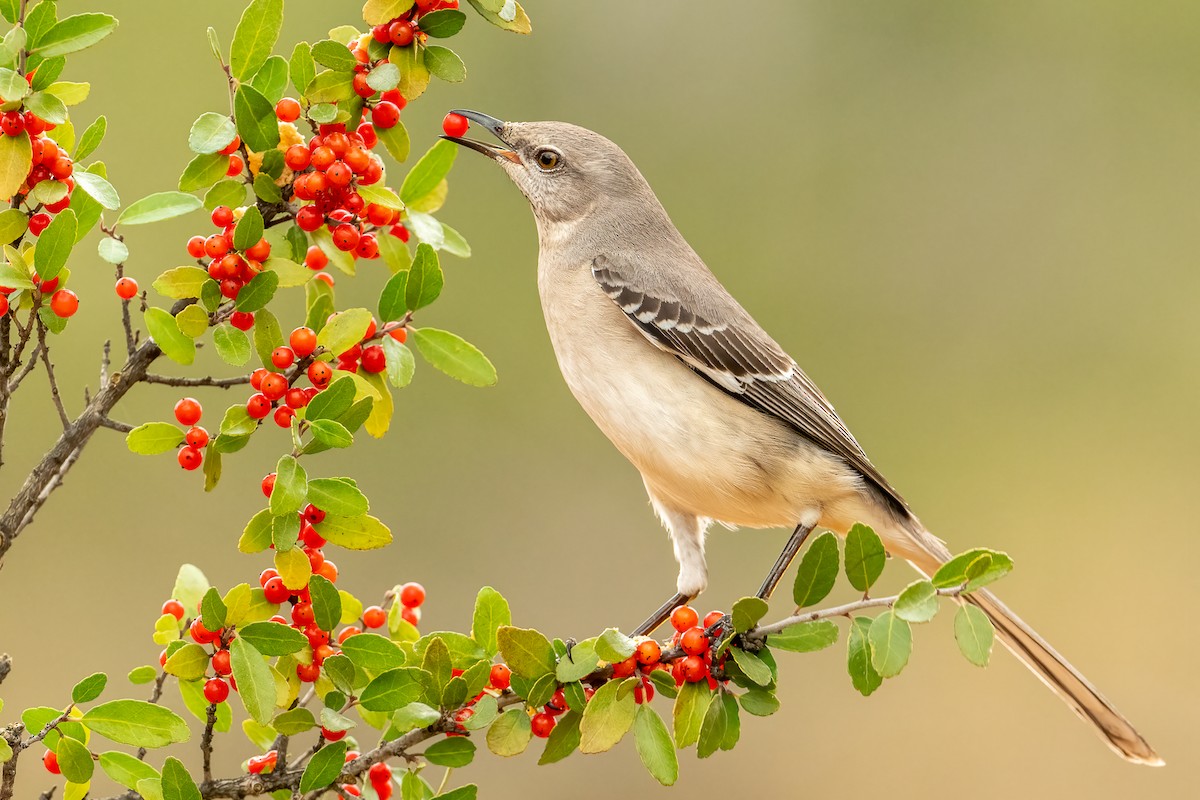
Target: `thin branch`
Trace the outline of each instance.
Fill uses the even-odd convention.
[[[45,328],[39,321],[39,343],[42,360],[46,369],[52,397],[62,423],[64,431],[70,428],[71,422],[63,404],[57,384],[53,365],[49,359],[48,352],[44,339],[45,333]]]
[[[212,781],[211,760],[214,728],[216,723],[216,703],[210,703],[207,708],[205,728],[201,740],[201,750],[203,758],[203,775],[206,782]]]
[[[20,371],[14,377],[9,380],[7,387],[7,393],[12,394],[21,383],[36,366],[38,359],[41,354],[41,345],[38,344],[28,360]],[[19,362],[13,362],[12,366],[14,369],[19,366]]]
[[[123,433],[127,433],[133,430],[135,426],[106,417],[105,417],[100,420],[100,426]]]
[[[199,377],[180,377],[155,374],[146,374],[143,379],[147,383],[161,384],[176,387],[205,387],[230,388],[236,386],[248,384],[250,380],[248,375],[239,376],[228,378],[219,378],[211,376]]]
[[[756,628],[743,635],[747,639],[754,640],[763,638],[772,633],[778,633],[790,626],[795,624],[851,615],[855,612],[871,608],[892,607],[899,598],[899,594],[887,597],[877,598],[867,598],[839,606],[793,615],[774,623]],[[938,597],[957,597],[965,591],[965,585],[935,590]]]

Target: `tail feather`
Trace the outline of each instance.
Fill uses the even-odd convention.
[[[966,600],[979,608],[989,617],[1002,643],[1011,652],[1078,715],[1093,726],[1102,739],[1119,755],[1132,762],[1152,766],[1162,766],[1165,762],[1122,714],[1077,670],[1039,635],[990,592],[983,590],[966,595]],[[930,577],[950,556],[941,541],[922,529],[909,532],[908,543],[915,543],[917,547],[902,553],[918,570]]]

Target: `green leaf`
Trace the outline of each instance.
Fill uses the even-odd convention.
[[[341,423],[331,420],[318,420],[311,423],[311,431],[315,440],[326,447],[345,448],[353,445],[353,436]]]
[[[298,42],[294,48],[289,63],[289,74],[293,87],[302,95],[315,77],[316,71],[310,45],[306,42]]]
[[[86,783],[91,779],[94,769],[94,763],[86,746],[80,742],[68,737],[61,737],[57,747],[58,762],[63,775],[67,780],[77,783]]]
[[[674,736],[677,748],[682,749],[699,741],[702,724],[713,696],[705,682],[688,682],[681,687],[675,702],[673,712]]]
[[[0,96],[8,102],[19,101],[28,95],[30,87],[24,76],[10,69],[0,69]]]
[[[423,198],[436,190],[441,181],[446,178],[454,163],[458,148],[455,144],[446,140],[439,140],[421,158],[408,173],[400,189],[400,198],[406,204],[410,204]]]
[[[81,722],[94,733],[118,743],[138,747],[154,748],[189,741],[190,733],[187,724],[175,713],[161,706],[142,701],[128,700],[115,700],[93,707],[80,718]]]
[[[215,347],[218,354],[226,363],[236,366],[243,366],[250,360],[251,348],[249,339],[244,332],[227,323],[222,323],[213,329],[213,338]]]
[[[251,623],[238,628],[238,637],[245,640],[264,656],[282,656],[297,653],[304,649],[308,643],[304,634],[288,625],[275,622],[264,621]]]
[[[189,642],[178,648],[168,658],[163,668],[166,673],[182,680],[196,680],[204,677],[210,664],[211,658],[206,649],[198,644]],[[217,630],[218,626],[209,630]]]
[[[769,691],[762,689],[752,689],[739,697],[742,708],[751,714],[758,716],[769,716],[777,711],[780,706],[778,699]]]
[[[341,417],[352,405],[355,393],[355,385],[353,380],[347,376],[339,378],[335,378],[326,389],[318,393],[306,407],[306,419],[310,421],[322,419],[336,419]]]
[[[300,793],[306,793],[326,787],[335,782],[342,770],[348,745],[344,740],[332,743],[328,743],[314,755],[305,768],[300,780],[299,789]]]
[[[59,275],[67,260],[76,241],[77,219],[74,213],[68,208],[59,213],[38,238],[38,242],[34,252],[34,269],[43,280],[50,280]]]
[[[487,0],[470,0],[471,4],[479,14],[492,24],[504,30],[520,34],[531,34],[531,23],[526,13],[519,3],[512,2],[514,13],[507,19],[496,9],[488,7]],[[509,4],[505,3],[505,7]]]
[[[697,744],[697,758],[706,758],[719,750],[725,741],[730,723],[729,714],[729,707],[724,701],[725,693],[721,692],[713,697],[707,708]]]
[[[487,731],[486,739],[489,750],[496,755],[503,757],[509,757],[521,754],[527,747],[532,737],[530,718],[522,708],[513,708],[500,715]]]
[[[392,47],[388,56],[388,60],[399,68],[401,75],[401,79],[398,88],[404,98],[410,102],[420,96],[428,87],[430,80],[430,73],[424,61],[423,54],[419,48],[408,46],[406,47]]]
[[[189,133],[188,146],[194,153],[209,154],[217,153],[229,146],[237,134],[236,126],[229,116],[212,112],[205,112],[194,122]]]
[[[342,652],[358,667],[368,672],[379,673],[402,666],[405,660],[404,652],[394,643],[385,636],[371,633],[361,633],[349,637],[342,644]]]
[[[178,189],[182,192],[189,192],[209,187],[226,176],[229,166],[229,157],[217,153],[196,155],[186,167],[178,183]]]
[[[0,3],[0,14],[9,22],[14,24],[18,22],[19,16],[19,0],[3,0]]]
[[[894,606],[894,611],[897,617],[912,623],[923,623],[932,620],[939,608],[937,591],[929,580],[920,580],[912,583],[901,592]]]
[[[366,514],[369,509],[369,504],[366,497],[351,480],[343,478],[320,478],[310,480],[308,484],[308,501],[329,514],[337,516],[358,516]],[[318,422],[328,422],[328,420],[318,420]]]
[[[580,727],[582,716],[580,712],[572,710],[560,717],[547,740],[545,748],[538,762],[539,766],[558,762],[572,754],[579,746],[581,740]]]
[[[835,585],[839,567],[839,554],[836,534],[827,532],[817,537],[808,547],[801,561],[796,577],[793,594],[796,605],[801,608],[813,605],[821,601],[828,595]]]
[[[984,667],[988,665],[994,641],[994,629],[991,622],[985,613],[974,605],[964,604],[959,607],[954,620],[954,632],[960,651],[968,661],[977,666]]]
[[[264,224],[262,215],[256,206],[249,206],[241,218],[237,223],[234,232],[234,247],[241,252],[254,246],[262,238],[264,231]]]
[[[273,515],[279,515],[300,510],[306,501],[307,493],[307,476],[305,470],[292,455],[283,455],[277,464],[275,485],[270,498],[270,510]]]
[[[103,238],[99,243],[97,248],[99,257],[104,260],[113,264],[122,264],[129,257],[129,251],[127,245],[121,240],[110,238]]]
[[[869,696],[881,685],[883,678],[876,670],[872,662],[871,648],[868,636],[872,623],[871,619],[864,617],[853,617],[848,638],[848,669],[854,688],[864,696]]]
[[[767,638],[767,644],[773,648],[795,652],[814,652],[825,648],[835,643],[838,637],[838,627],[828,619],[810,622],[803,622],[791,625],[778,633],[770,634]]]
[[[379,92],[388,91],[397,87],[401,78],[399,68],[389,63],[381,63],[369,72],[366,81],[369,87]]]
[[[222,628],[228,611],[217,589],[213,586],[205,594],[201,602],[201,612],[203,624],[207,630],[218,631]]]
[[[253,189],[256,196],[261,200],[268,203],[277,204],[282,203],[283,200],[281,191],[272,178],[265,173],[259,173],[254,180]]]
[[[473,742],[466,738],[457,737],[444,739],[427,747],[424,751],[425,759],[435,765],[451,768],[466,767],[474,758],[476,748]]]
[[[386,359],[388,380],[394,387],[403,388],[410,383],[415,372],[415,359],[411,351],[398,341],[389,336],[382,339],[382,346],[384,350]]]
[[[422,670],[411,667],[399,667],[382,673],[373,679],[360,693],[360,704],[369,711],[392,712],[420,699],[431,682],[431,676]]]
[[[102,142],[107,130],[107,118],[102,114],[94,120],[84,131],[80,138],[73,155],[74,160],[78,162],[84,159],[95,151]]]
[[[68,117],[66,105],[56,96],[48,92],[36,92],[25,98],[24,105],[27,109],[41,118],[56,125],[61,125],[67,122]]]
[[[168,757],[164,763],[161,781],[162,794],[163,800],[201,800],[201,794],[196,784],[181,762],[173,757]]]
[[[419,28],[425,33],[434,38],[449,38],[458,33],[466,23],[466,15],[461,11],[450,9],[442,9],[422,15],[419,20]]]
[[[399,16],[410,9],[413,4],[412,0],[367,0],[362,10],[364,19],[368,25],[379,25],[387,22]]]
[[[161,422],[150,422],[137,427],[128,433],[126,440],[128,449],[134,453],[145,455],[156,455],[174,450],[184,442],[185,432],[173,424]]]
[[[284,344],[283,334],[276,316],[268,310],[260,309],[255,315],[253,331],[253,341],[254,347],[264,366],[271,370],[275,369],[271,361],[272,352],[278,347]]]
[[[238,132],[246,146],[252,151],[263,152],[273,149],[279,144],[280,138],[277,118],[272,104],[262,93],[249,84],[243,84],[235,91],[234,108]]]
[[[441,293],[444,283],[444,279],[437,254],[428,244],[420,244],[405,284],[405,304],[409,310],[416,311],[434,302]]]
[[[177,599],[186,609],[195,609],[201,601],[210,586],[208,579],[198,568],[190,564],[183,564],[180,568],[170,597]]]
[[[386,283],[381,293],[378,307],[380,319],[384,323],[400,320],[404,317],[408,309],[406,300],[409,271],[405,269],[394,274]],[[17,212],[25,221],[25,215]],[[440,267],[438,271],[440,279]]]
[[[154,667],[146,665],[132,669],[128,674],[127,678],[132,683],[136,685],[141,685],[152,682],[156,678],[157,672]]]
[[[8,201],[23,184],[32,164],[32,145],[28,136],[0,136],[0,200]]]
[[[337,103],[349,100],[354,94],[352,73],[329,70],[325,70],[316,74],[304,92],[305,98],[311,103],[317,104],[326,103]]]
[[[254,312],[264,308],[274,296],[279,284],[279,273],[269,270],[264,270],[253,277],[249,282],[244,285],[238,294],[235,306],[239,311]]]
[[[8,244],[15,241],[24,234],[28,227],[28,218],[25,213],[17,209],[10,208],[0,212],[0,244]]]
[[[233,675],[238,684],[238,693],[249,716],[260,724],[268,725],[275,709],[276,693],[274,679],[270,668],[263,659],[261,654],[249,643],[239,636],[230,643],[230,650]]]
[[[139,781],[149,779],[159,779],[159,772],[149,765],[131,755],[118,751],[109,751],[100,754],[98,760],[99,765],[104,773],[113,781],[129,789],[135,789]]]
[[[598,667],[600,659],[596,652],[594,644],[582,642],[573,647],[568,654],[563,655],[559,661],[556,670],[557,683],[568,683],[578,681],[591,673]]]
[[[207,722],[207,709],[210,704],[203,694],[204,680],[195,680],[193,681],[178,681],[180,692],[186,708],[196,719],[202,722]],[[232,723],[232,712],[230,703],[226,702],[217,705],[215,731],[220,733],[229,731]]]
[[[189,305],[182,309],[175,317],[175,321],[178,328],[183,334],[193,339],[200,337],[209,327],[209,316],[203,307],[196,305]]]
[[[437,45],[430,45],[425,48],[424,57],[424,64],[431,74],[445,81],[458,83],[466,79],[466,68],[461,58],[451,49]]]
[[[472,637],[482,647],[489,657],[493,657],[499,652],[498,629],[511,626],[511,612],[507,600],[496,590],[489,586],[482,587],[477,596],[474,609],[471,632]]]
[[[183,365],[190,365],[195,359],[195,342],[179,330],[174,318],[165,310],[151,307],[144,314],[145,325],[151,337],[167,357]]]
[[[152,284],[154,289],[164,296],[175,299],[181,299],[198,297],[201,293],[203,285],[211,279],[205,270],[198,267],[188,266],[182,266],[166,270]]]
[[[407,705],[396,711],[392,718],[392,724],[401,734],[420,727],[426,727],[441,719],[441,712],[423,703],[415,702]]]
[[[770,684],[773,678],[769,666],[762,661],[757,655],[736,647],[731,647],[728,651],[737,665],[748,679],[761,686],[766,686]]]
[[[598,638],[596,642],[596,650],[600,658],[611,663],[622,661],[634,654],[638,643],[631,638],[624,635],[615,628],[607,628]]]
[[[247,80],[265,63],[276,43],[282,26],[284,0],[253,0],[244,11],[235,30],[231,46],[229,64],[233,77],[241,81]]]
[[[352,308],[335,314],[318,335],[318,344],[335,355],[344,353],[362,340],[371,322],[371,313],[365,308]]]
[[[217,181],[206,193],[203,202],[205,208],[212,210],[221,205],[235,208],[246,203],[246,186],[242,180],[227,177]],[[222,171],[222,176],[226,173]]]
[[[78,186],[105,208],[111,210],[119,208],[121,202],[118,194],[114,187],[103,177],[87,172],[80,172],[74,175]]]
[[[1011,572],[1013,565],[1011,558],[1005,553],[976,547],[953,558],[937,570],[932,579],[933,586],[937,588],[952,588],[966,584],[965,591],[970,592],[998,580]]]
[[[674,743],[664,721],[647,702],[638,707],[634,727],[636,749],[643,764],[651,775],[661,784],[665,786],[673,785],[678,778],[679,766]]]
[[[769,609],[767,602],[757,597],[746,597],[736,601],[732,608],[732,624],[735,632],[743,633],[753,628],[765,615]]]
[[[250,82],[252,86],[262,93],[271,103],[277,103],[283,96],[286,89],[289,76],[289,70],[288,61],[280,56],[270,56]]]
[[[309,586],[316,624],[322,631],[332,631],[337,625],[341,616],[341,599],[338,591],[330,581],[321,575],[314,575],[310,581]]]
[[[535,679],[556,670],[556,662],[554,650],[548,639],[537,630],[502,626],[497,630],[497,647],[503,659],[513,672],[528,679]]]
[[[49,58],[70,54],[94,45],[109,35],[117,26],[117,19],[107,14],[95,13],[86,13],[67,17],[56,24],[43,35],[37,38],[33,51],[43,58]]]
[[[464,383],[475,386],[490,386],[496,383],[497,377],[495,368],[487,357],[475,347],[458,336],[447,331],[433,328],[411,328],[412,339],[417,349],[428,363],[448,375]]]
[[[882,677],[889,678],[899,674],[907,663],[912,652],[912,633],[908,622],[888,610],[876,617],[869,628],[868,633],[871,649],[872,664]]]
[[[870,527],[860,523],[854,523],[846,538],[845,568],[847,577],[854,588],[866,593],[882,572],[886,562],[886,551],[880,538]]]
[[[357,60],[346,44],[328,39],[317,42],[311,47],[311,57],[319,64],[335,71],[352,72],[358,64]]]
[[[391,531],[376,518],[368,515],[346,517],[329,515],[316,527],[321,536],[336,545],[351,550],[369,550],[384,547],[392,541]]]
[[[388,153],[398,162],[402,163],[407,160],[411,145],[409,135],[405,126],[402,121],[391,128],[378,128],[376,132],[379,139],[384,145]],[[385,238],[381,236],[381,241]]]

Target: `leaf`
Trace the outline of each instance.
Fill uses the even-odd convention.
[[[84,131],[80,138],[73,155],[74,160],[78,162],[84,159],[95,151],[102,142],[107,130],[107,118],[102,114],[94,120]]]
[[[986,614],[976,606],[968,604],[962,604],[956,613],[954,621],[954,632],[960,651],[968,661],[977,666],[984,667],[988,665],[994,641],[994,629]]]
[[[284,0],[253,0],[244,11],[235,30],[231,46],[229,64],[233,77],[241,81],[249,79],[266,61],[274,47],[282,26]]]
[[[24,76],[10,69],[0,69],[0,96],[8,102],[19,101],[28,95],[30,87]]]
[[[37,246],[34,250],[34,269],[44,281],[50,280],[59,275],[67,260],[76,241],[77,219],[74,213],[68,208],[59,213],[38,238]],[[82,178],[82,172],[76,179]]]
[[[369,504],[367,498],[350,479],[340,478],[321,478],[310,480],[308,486],[308,501],[320,508],[328,514],[339,516],[358,516],[366,514],[369,509]]]
[[[316,74],[304,92],[304,96],[312,104],[330,103],[337,103],[349,100],[354,94],[352,73],[329,70],[325,70]]]
[[[249,361],[251,353],[250,341],[246,334],[228,323],[222,323],[213,329],[213,338],[215,347],[218,354],[226,363],[236,366],[243,366]]]
[[[272,103],[259,91],[251,85],[243,84],[237,88],[234,99],[234,108],[237,130],[246,146],[253,152],[263,152],[273,149],[279,144],[280,138],[278,123]]]
[[[282,656],[297,653],[304,649],[308,643],[304,634],[288,625],[276,622],[260,621],[241,626],[238,630],[238,637],[245,640],[261,654],[267,656]]]
[[[682,749],[698,741],[702,724],[713,696],[705,682],[688,682],[681,687],[675,702],[673,711],[674,735],[677,748]]]
[[[477,12],[492,24],[505,30],[524,35],[531,33],[531,23],[526,13],[519,3],[513,2],[514,13],[511,19],[505,19],[501,14],[487,6],[484,0],[469,0]]]
[[[900,673],[909,660],[912,649],[912,633],[908,622],[889,610],[881,614],[872,622],[868,632],[871,648],[872,664],[880,675],[885,678],[894,677]]]
[[[416,311],[434,302],[441,293],[444,283],[444,279],[437,254],[428,244],[420,244],[405,284],[405,304],[409,310]]]
[[[235,306],[239,311],[254,312],[264,308],[274,296],[279,284],[279,273],[269,270],[264,270],[253,277],[239,292]]]
[[[365,308],[353,308],[334,314],[332,318],[318,334],[318,345],[324,347],[336,356],[344,353],[362,340],[371,322],[371,313]]]
[[[622,661],[634,654],[638,643],[631,638],[624,635],[615,628],[607,628],[598,638],[596,642],[596,650],[600,658],[611,663]]]
[[[679,766],[674,743],[664,721],[647,702],[638,707],[634,725],[636,748],[640,758],[649,773],[661,784],[665,786],[673,785],[678,778]]]
[[[873,665],[868,634],[873,621],[865,617],[854,617],[848,634],[848,669],[854,688],[864,696],[868,696],[880,686],[883,679]]]
[[[270,669],[259,652],[250,643],[239,637],[230,642],[230,650],[233,676],[238,684],[238,693],[249,716],[260,724],[268,725],[275,709],[276,694],[275,682]]]
[[[530,718],[522,708],[513,708],[500,715],[487,731],[486,739],[489,750],[496,755],[503,757],[509,757],[521,754],[527,747],[532,737]]]
[[[998,580],[1012,571],[1013,563],[1010,557],[1002,552],[981,548],[976,548],[956,556],[938,569],[932,579],[933,586],[937,588],[953,588],[965,584],[965,591],[970,592]],[[973,573],[971,569],[972,565],[978,565]],[[988,561],[983,560],[986,555]]]
[[[227,177],[219,180],[206,192],[203,203],[205,208],[212,210],[219,206],[223,205],[233,208],[243,205],[246,201],[246,186],[241,180]]]
[[[389,529],[377,518],[367,515],[347,517],[328,515],[323,522],[315,526],[322,537],[335,545],[351,550],[369,550],[384,547],[392,541],[392,535]]]
[[[163,767],[161,781],[162,794],[163,800],[201,800],[201,794],[196,784],[181,762],[173,757],[167,757]]]
[[[461,82],[465,80],[467,74],[465,65],[460,57],[451,49],[438,45],[430,45],[425,48],[424,57],[425,66],[431,74],[447,82]]]
[[[316,73],[314,61],[312,57],[311,46],[306,42],[298,42],[294,48],[289,63],[289,76],[293,86],[297,92],[303,94],[314,78]]]
[[[322,575],[314,575],[310,581],[309,586],[316,624],[322,631],[332,631],[338,624],[341,614],[341,599],[337,590],[331,582]]]
[[[929,580],[920,580],[912,583],[901,592],[894,605],[893,609],[897,617],[912,623],[923,623],[932,620],[939,608],[937,591]]]
[[[401,76],[398,88],[404,98],[410,102],[423,94],[428,87],[430,80],[430,73],[424,61],[423,54],[418,47],[392,47],[388,56],[388,60],[399,68]]]
[[[292,455],[284,455],[278,461],[276,471],[276,481],[270,497],[270,509],[273,516],[301,510],[306,500],[307,492],[307,476],[305,470]]]
[[[183,365],[190,365],[195,359],[195,342],[179,330],[174,318],[165,310],[151,307],[144,313],[144,322],[151,337],[167,357]]]
[[[237,134],[237,130],[233,121],[226,115],[213,112],[205,112],[194,122],[189,133],[188,146],[194,153],[209,154],[217,153],[229,146]]]
[[[449,768],[455,768],[467,766],[474,758],[476,747],[470,739],[457,737],[444,739],[427,747],[424,751],[424,758],[432,764]]]
[[[778,699],[769,691],[762,689],[752,689],[739,697],[742,708],[751,714],[758,716],[768,716],[776,712],[780,706]]]
[[[403,388],[410,383],[415,372],[415,360],[412,351],[398,341],[388,336],[383,339],[382,344],[386,358],[388,381],[397,388]]]
[[[127,447],[131,452],[144,455],[156,455],[174,450],[184,442],[185,434],[180,428],[172,424],[163,422],[150,422],[137,427],[128,433],[126,439]]]
[[[288,61],[280,56],[270,56],[249,83],[264,95],[271,103],[276,103],[284,96],[289,76],[289,70]]]
[[[419,26],[421,31],[434,38],[449,38],[458,33],[466,23],[466,15],[461,11],[450,9],[442,9],[422,15],[419,20]]]
[[[118,25],[117,19],[107,14],[95,13],[86,13],[67,17],[54,25],[43,35],[37,38],[33,51],[43,58],[50,58],[70,54],[94,45],[109,35]]]
[[[748,679],[761,686],[767,686],[772,682],[773,678],[770,667],[754,654],[737,647],[731,647],[728,651],[737,665]]]
[[[724,702],[725,693],[721,692],[714,696],[708,707],[702,724],[699,738],[697,744],[697,758],[706,758],[720,749],[726,738],[730,722],[728,711],[729,707]]]
[[[765,615],[769,609],[767,602],[757,597],[746,597],[736,601],[732,608],[732,624],[735,632],[743,633],[753,628]]]
[[[61,737],[58,743],[57,750],[59,765],[63,775],[67,780],[77,783],[86,783],[91,779],[94,769],[94,764],[87,748],[80,742],[68,737]]]
[[[473,386],[489,386],[496,384],[497,376],[495,368],[485,355],[472,345],[456,335],[444,330],[432,328],[411,328],[413,343],[426,361],[439,370],[456,379]]]
[[[377,135],[387,151],[396,161],[402,163],[407,160],[411,145],[409,135],[405,126],[402,121],[391,128],[377,128]]]
[[[32,164],[32,146],[28,136],[0,136],[0,200],[9,200],[23,184]]]
[[[349,637],[342,644],[342,652],[359,668],[369,672],[378,673],[402,666],[405,660],[404,652],[394,643],[386,637],[371,633],[361,633]]]
[[[15,241],[24,234],[28,227],[28,218],[25,213],[17,209],[10,208],[0,212],[0,244],[8,244]]]
[[[200,644],[188,643],[177,649],[169,657],[162,669],[168,674],[183,680],[196,680],[204,677],[210,664],[211,658],[208,652]]]
[[[79,719],[92,732],[118,743],[138,747],[154,748],[189,741],[190,731],[184,720],[168,709],[148,702],[131,700],[115,700],[93,707]]]
[[[327,39],[316,42],[311,49],[311,56],[317,63],[330,69],[343,72],[352,72],[358,64],[357,60],[349,48],[343,43]]]
[[[418,700],[424,693],[431,680],[429,674],[412,667],[399,667],[382,673],[373,679],[360,693],[360,704],[369,711],[392,712]]]
[[[477,595],[473,615],[471,633],[472,637],[482,647],[489,657],[493,657],[499,652],[498,629],[511,625],[511,612],[507,600],[496,590],[489,586],[484,586]]]
[[[99,243],[97,248],[99,256],[104,260],[113,264],[122,264],[129,257],[129,251],[127,245],[121,240],[110,238],[103,238]]]
[[[149,765],[131,755],[118,751],[109,751],[100,754],[98,760],[99,765],[104,773],[113,781],[129,789],[135,789],[139,781],[147,779],[159,779],[159,772]]]
[[[405,269],[394,274],[386,283],[381,293],[378,307],[380,319],[384,323],[400,320],[404,317],[408,308],[406,300],[409,271]],[[17,212],[24,221],[25,215]],[[381,237],[385,239],[394,237]]]
[[[547,741],[542,755],[538,761],[539,766],[558,762],[572,754],[579,746],[581,740],[580,727],[582,715],[579,711],[571,710],[559,718]]]
[[[262,238],[264,231],[263,217],[257,206],[250,206],[246,210],[234,229],[234,238],[233,245],[237,250],[242,251],[249,249],[253,246]]]
[[[537,630],[503,626],[497,630],[497,644],[498,650],[505,662],[514,673],[528,679],[534,679],[555,671],[556,663],[554,650],[548,639]]]
[[[183,564],[180,568],[171,595],[186,608],[195,609],[201,601],[210,586],[208,579],[198,568],[190,564]]]
[[[822,600],[828,595],[835,585],[839,567],[839,554],[836,534],[827,532],[817,537],[808,547],[802,559],[796,576],[793,593],[795,604],[800,608],[814,605]]]
[[[559,683],[569,683],[581,680],[597,668],[600,660],[594,645],[587,642],[582,642],[577,644],[566,654],[561,657],[556,668],[556,678]]]
[[[312,423],[310,428],[315,440],[326,447],[345,448],[353,445],[353,436],[341,423],[331,420],[317,420]]]
[[[770,634],[767,638],[767,644],[773,648],[795,652],[814,652],[825,648],[835,643],[838,637],[838,627],[828,619],[794,624],[777,633]]]
[[[300,780],[299,789],[300,793],[307,793],[328,786],[336,781],[341,772],[346,759],[347,742],[342,741],[328,743],[315,753],[306,766]]]
[[[189,192],[209,187],[226,176],[229,165],[229,157],[217,153],[197,155],[189,162],[179,180],[178,189],[182,192]]]
[[[846,537],[845,569],[847,577],[854,588],[866,593],[882,572],[886,562],[886,552],[880,538],[870,527],[860,523],[854,523]]]
[[[322,419],[335,419],[341,417],[352,405],[355,393],[355,383],[348,375],[333,380],[326,389],[318,393],[306,407],[306,418],[310,421]]]
[[[400,198],[406,205],[418,200],[434,191],[451,170],[457,155],[457,145],[446,140],[438,140],[418,161],[408,173],[400,189]]]
[[[127,677],[130,682],[136,685],[140,685],[152,682],[156,678],[157,672],[154,667],[148,665],[135,668],[128,673]]]
[[[188,266],[183,266],[165,270],[152,284],[154,289],[164,296],[175,299],[181,299],[198,297],[204,284],[211,280],[206,271],[198,267]]]
[[[58,125],[67,124],[68,116],[66,105],[56,96],[48,92],[36,92],[25,98],[24,105],[29,111],[48,122]]]

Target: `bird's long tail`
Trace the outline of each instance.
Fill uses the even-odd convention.
[[[1131,762],[1159,767],[1165,763],[1134,727],[1089,681],[1038,634],[991,593],[981,589],[966,596],[966,600],[980,608],[991,620],[1002,643],[1048,687],[1085,721],[1089,723],[1114,751]],[[950,556],[940,541],[923,529],[916,533],[917,547],[903,555],[919,570],[930,577]]]

